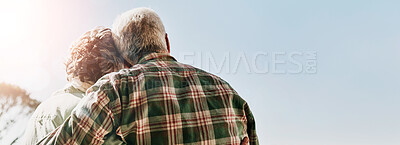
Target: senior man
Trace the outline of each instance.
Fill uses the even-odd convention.
[[[258,144],[254,118],[247,104],[228,83],[216,76],[194,67],[177,62],[169,53],[170,49],[168,38],[160,18],[154,11],[148,8],[137,8],[124,13],[114,22],[113,30],[117,47],[124,59],[131,65],[129,69],[123,69],[118,72],[106,75],[90,88],[86,96],[74,110],[71,115],[63,125],[41,141],[40,144],[102,144],[104,136],[111,133],[116,133],[126,144],[240,144],[241,140],[248,137],[250,144]]]

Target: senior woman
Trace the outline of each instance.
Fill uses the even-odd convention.
[[[23,144],[29,145],[34,144],[58,127],[70,116],[71,112],[85,94],[86,90],[96,82],[99,78],[108,73],[117,71],[123,68],[124,66],[123,60],[116,49],[112,36],[113,34],[109,28],[99,27],[85,33],[74,43],[70,49],[70,55],[65,64],[66,68],[68,84],[62,89],[53,93],[51,97],[39,105],[33,114],[26,129],[23,140]],[[108,142],[114,142],[111,144],[117,144],[121,143],[116,135],[112,135],[108,138]]]

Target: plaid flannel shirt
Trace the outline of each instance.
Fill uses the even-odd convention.
[[[239,144],[244,137],[248,136],[251,144],[259,144],[255,129],[255,121],[248,105],[227,82],[216,76],[191,66],[179,63],[167,53],[152,53],[139,60],[138,64],[128,69],[124,69],[118,72],[109,74],[103,77],[93,86],[88,90],[87,94],[73,111],[71,115],[61,126],[41,140],[38,144],[102,144],[105,136],[110,133],[116,133],[126,144]]]

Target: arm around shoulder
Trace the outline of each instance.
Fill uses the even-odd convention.
[[[72,112],[65,122],[58,128],[41,140],[38,144],[101,144],[105,141],[103,139],[105,135],[112,131],[115,124],[114,119],[114,114],[110,108],[114,108],[112,103],[115,101],[113,101],[114,95],[118,94],[111,88],[115,88],[109,83],[105,82],[97,82],[91,89]]]

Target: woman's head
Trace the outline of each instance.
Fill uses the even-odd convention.
[[[93,84],[102,76],[108,73],[117,71],[123,68],[123,60],[120,56],[115,46],[112,36],[113,35],[110,29],[102,27],[98,27],[94,29],[85,33],[74,43],[70,49],[70,55],[65,64],[66,64],[67,80],[70,81],[74,79],[78,79],[82,82]]]

